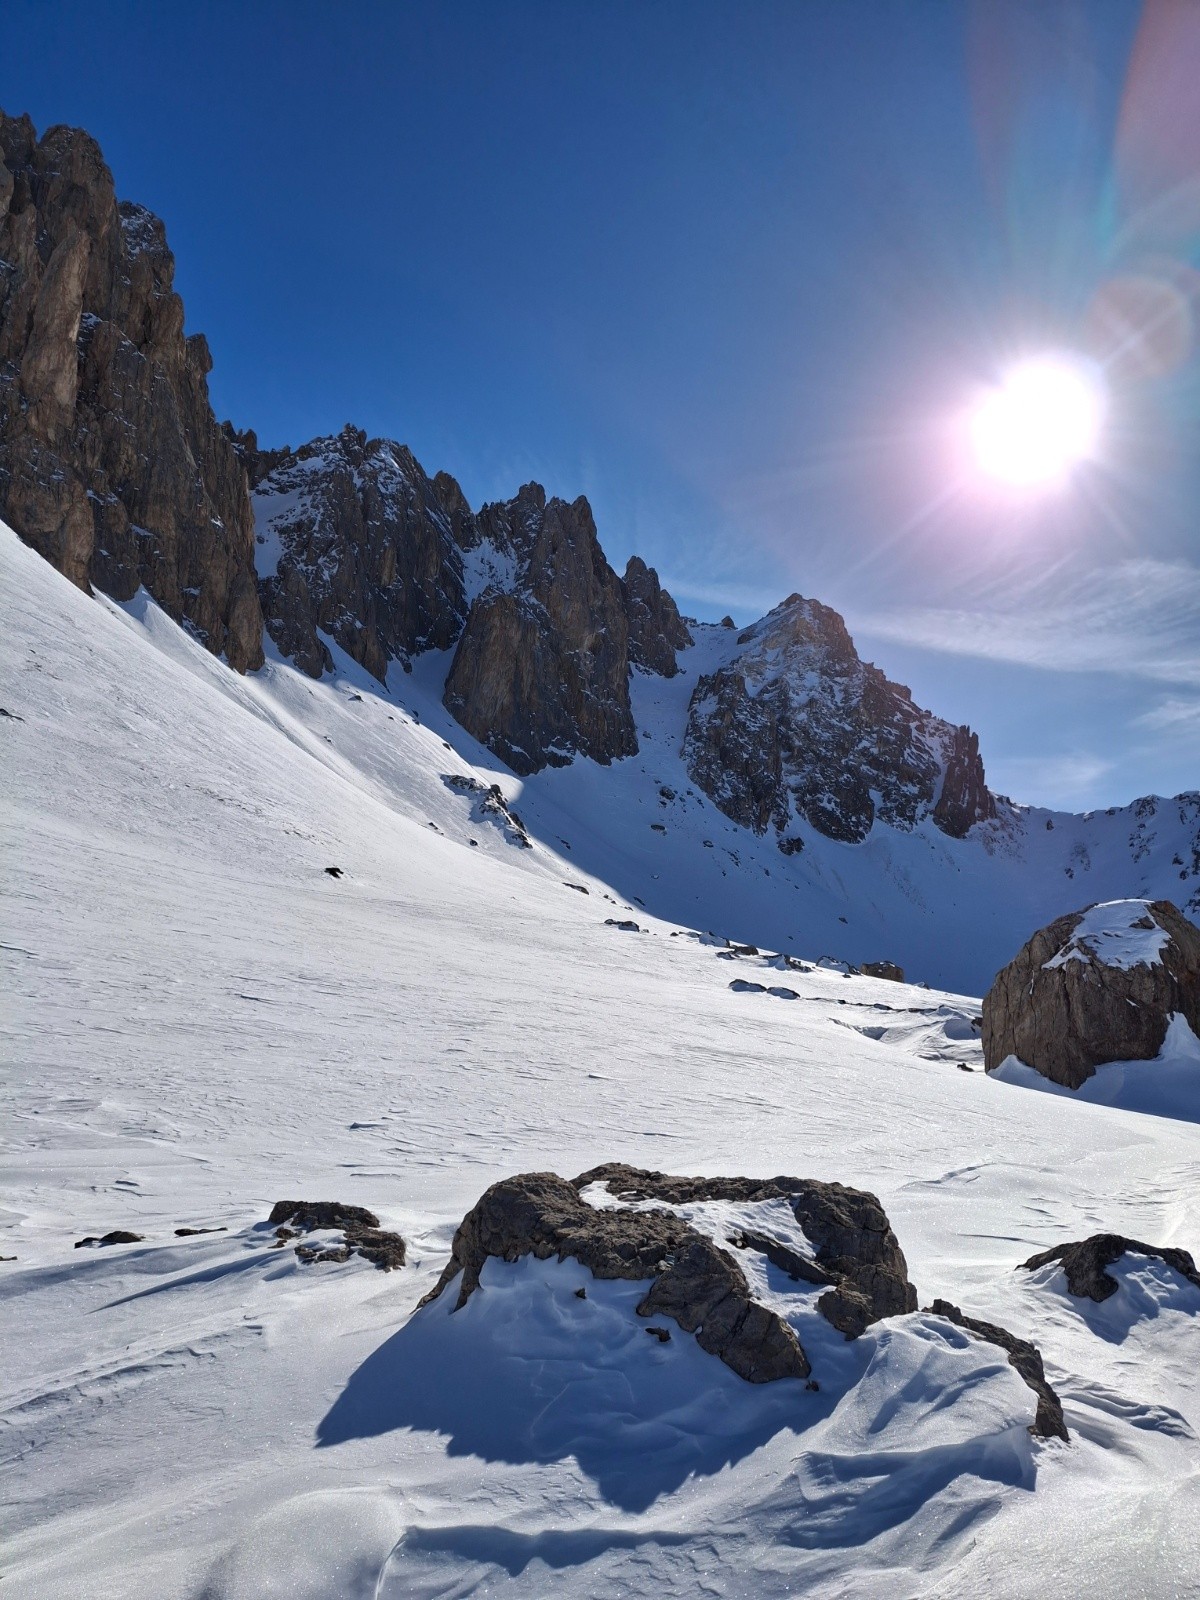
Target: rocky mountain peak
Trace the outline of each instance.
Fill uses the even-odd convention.
[[[679,671],[675,652],[693,645],[693,639],[672,598],[662,587],[656,572],[639,557],[633,556],[629,560],[622,580],[629,626],[629,649],[631,661],[649,671],[667,677],[673,676]]]
[[[822,603],[794,592],[764,617],[741,632],[737,641],[739,646],[755,644],[761,657],[773,651],[803,649],[823,652],[828,662],[852,667],[858,660],[850,635],[840,614]]]
[[[590,506],[583,496],[568,504],[531,482],[510,501],[485,505],[477,516],[483,544],[493,556],[490,577],[474,601],[447,680],[444,703],[454,716],[520,774],[567,762],[578,752],[604,762],[637,752],[629,694],[629,631],[623,587],[601,551]]]
[[[875,665],[861,661],[841,615],[824,605],[795,594],[738,636],[736,650],[713,672],[700,677],[690,703],[684,755],[694,781],[733,819],[760,832],[773,825],[785,850],[800,848],[803,824],[844,842],[862,842],[877,820],[909,830],[928,817],[944,832],[957,835],[997,814],[995,799],[987,789],[976,736],[917,707],[907,687],[891,682]]]
[[[338,434],[316,439],[294,450],[261,451],[252,435],[238,435],[238,445],[252,483],[257,563],[265,624],[279,649],[313,676],[332,666],[326,635],[382,682],[393,659],[405,663],[420,650],[449,648],[456,641],[468,613],[463,564],[454,515],[462,496],[453,480],[431,481],[407,447],[390,440],[371,438],[349,423]]]
[[[117,203],[111,175],[94,140],[82,130],[55,125],[38,141],[31,120],[0,113],[0,512],[21,537],[74,582],[127,600],[143,585],[161,606],[239,671],[262,664],[262,621],[254,575],[252,519],[245,475],[233,445],[214,419],[206,388],[211,359],[203,337],[184,338],[183,306],[173,288],[174,264],[162,223],[142,207]]]

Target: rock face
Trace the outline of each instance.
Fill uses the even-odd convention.
[[[605,763],[638,751],[629,698],[629,627],[622,585],[602,554],[588,501],[582,497],[571,503],[547,498],[541,486],[528,483],[511,502],[483,506],[477,518],[481,549],[490,552],[494,575],[472,603],[445,687],[445,706],[466,729],[522,775],[584,755]]]
[[[259,585],[266,626],[278,648],[314,677],[333,665],[322,632],[382,682],[391,663],[428,649],[448,649],[457,641],[467,614],[462,547],[474,534],[474,522],[454,480],[443,474],[431,481],[407,448],[348,426],[337,436],[317,439],[295,451],[259,451],[253,433],[231,436],[246,465],[253,492]]]
[[[253,433],[229,434],[247,468],[253,491],[260,590],[267,628],[281,651],[314,677],[332,667],[325,634],[382,681],[390,665],[428,649],[455,649],[444,700],[457,721],[522,775],[584,755],[606,762],[637,751],[629,694],[630,663],[667,675],[676,672],[675,652],[691,639],[653,570],[635,558],[622,583],[603,555],[588,502],[548,499],[540,485],[528,484],[512,499],[472,512],[455,480],[443,472],[430,479],[406,447],[347,427],[335,438],[318,439],[296,450],[260,450]]]
[[[172,289],[174,263],[161,222],[141,207],[117,201],[110,173],[95,142],[80,130],[54,126],[38,141],[29,119],[0,115],[0,513],[22,538],[74,582],[128,600],[142,585],[167,612],[240,672],[262,663],[262,622],[254,576],[252,516],[242,464],[212,414],[206,384],[211,362],[203,335],[184,336],[182,303]]]
[[[910,830],[928,816],[945,833],[961,838],[975,824],[998,816],[997,802],[987,788],[976,736],[916,707],[908,690],[859,657],[841,618],[829,608],[795,594],[738,638],[736,651],[723,666],[699,679],[690,706],[683,753],[691,776],[728,817],[761,833],[773,825],[783,846],[795,850],[800,821],[831,838],[856,843],[866,839],[875,821]]]
[[[1098,1065],[1114,1060],[1152,1060],[1161,1050],[1172,1014],[1182,1014],[1194,1031],[1200,1031],[1200,931],[1168,901],[1127,900],[1103,903],[1062,917],[1037,932],[997,976],[983,1002],[982,1040],[987,1071],[995,1070],[1010,1054],[1055,1082],[1075,1090],[1091,1076]]]
[[[570,1182],[550,1173],[524,1174],[492,1186],[463,1220],[454,1238],[451,1259],[426,1301],[437,1297],[461,1274],[457,1308],[461,1308],[479,1286],[480,1274],[488,1256],[511,1262],[525,1255],[577,1259],[599,1279],[653,1280],[637,1311],[640,1317],[669,1316],[741,1376],[755,1383],[809,1375],[811,1365],[792,1328],[776,1311],[755,1301],[734,1252],[756,1248],[769,1255],[780,1247],[753,1234],[740,1234],[724,1249],[668,1206],[703,1200],[750,1201],[786,1197],[816,1253],[812,1260],[785,1249],[790,1275],[830,1286],[817,1305],[830,1322],[852,1339],[878,1318],[914,1309],[917,1301],[898,1244],[876,1199],[862,1192],[804,1180],[688,1179],[612,1164],[591,1170]],[[663,1208],[595,1207],[581,1193],[598,1182],[620,1201],[659,1200]]]
[[[1200,1274],[1190,1253],[1183,1249],[1153,1246],[1116,1234],[1097,1234],[1082,1240],[1058,1246],[1036,1254],[1022,1264],[1025,1269],[1033,1270],[1052,1263],[1060,1264],[1066,1276],[1068,1291],[1075,1297],[1101,1302],[1117,1292],[1120,1283],[1105,1270],[1127,1253],[1155,1258],[1162,1261],[1195,1287],[1200,1290]]]
[[[983,1341],[994,1344],[1005,1350],[1010,1364],[1037,1397],[1035,1416],[1030,1432],[1041,1437],[1069,1440],[1060,1398],[1046,1379],[1042,1357],[1037,1347],[1030,1342],[1013,1335],[1002,1327],[966,1315],[953,1303],[937,1298],[928,1310],[947,1319]]]
[[[628,623],[630,660],[635,664],[664,677],[673,676],[679,671],[675,652],[694,643],[673,599],[662,587],[657,574],[635,555],[628,562],[622,582]]]

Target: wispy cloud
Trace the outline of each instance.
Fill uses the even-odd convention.
[[[688,601],[712,608],[736,611],[747,617],[756,619],[775,607],[785,596],[786,590],[783,586],[773,591],[731,584],[698,582],[663,572],[660,576],[663,585],[685,610]]]
[[[1200,738],[1200,695],[1193,697],[1182,697],[1174,696],[1164,699],[1137,718],[1135,725],[1159,732],[1171,732],[1181,736]]]
[[[995,789],[1021,802],[1070,809],[1094,803],[1099,795],[1099,781],[1114,770],[1114,763],[1090,752],[1077,751],[1043,756],[1013,757],[988,765],[989,784]]]
[[[985,603],[920,607],[904,606],[854,617],[856,633],[938,651],[1065,672],[1102,672],[1200,688],[1200,569],[1188,563],[1141,559],[1126,561],[1071,578],[1064,571],[1026,587],[991,594]]]

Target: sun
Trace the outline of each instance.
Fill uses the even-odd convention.
[[[1077,465],[1095,456],[1099,444],[1106,402],[1098,368],[1080,358],[1059,353],[1026,358],[1008,370],[997,384],[982,392],[968,415],[969,439],[977,467],[990,479],[1016,489],[1052,488],[1066,482]]]

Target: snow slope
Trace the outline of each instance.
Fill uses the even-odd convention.
[[[779,852],[747,842],[681,785],[654,718],[683,683],[638,682],[645,754],[604,773],[584,762],[520,786],[438,713],[434,659],[382,692],[347,662],[317,684],[280,662],[238,679],[151,605],[88,599],[0,529],[5,1012],[0,1263],[5,1595],[215,1600],[347,1596],[1025,1596],[1046,1586],[1108,1598],[1200,1593],[1200,1304],[1136,1263],[1102,1309],[1069,1300],[1056,1273],[1013,1270],[1035,1250],[1103,1228],[1196,1251],[1200,1241],[1200,1127],[1029,1090],[982,1074],[972,998],[813,969],[786,971],[686,935],[707,880],[729,886],[727,932],[806,955],[877,955],[919,853],[959,847],[916,836],[853,857],[805,851],[793,918],[777,911]],[[575,1173],[610,1158],[677,1172],[791,1172],[866,1186],[883,1200],[925,1304],[939,1294],[1037,1341],[1066,1406],[1070,1446],[1030,1441],[1031,1396],[995,1351],[918,1312],[824,1351],[823,1389],[749,1388],[682,1334],[660,1346],[629,1313],[636,1284],[588,1287],[595,1318],[579,1330],[575,1264],[489,1264],[483,1291],[455,1316],[448,1297],[409,1317],[445,1262],[454,1227],[488,1182],[522,1169]],[[272,1202],[299,1196],[366,1204],[409,1240],[409,1266],[386,1276],[363,1262],[306,1267],[263,1226]],[[529,851],[444,775],[500,781],[536,841]],[[871,861],[886,882],[856,928],[833,909],[866,888]],[[144,1234],[143,1243],[75,1251],[73,1241],[117,1227]]]

